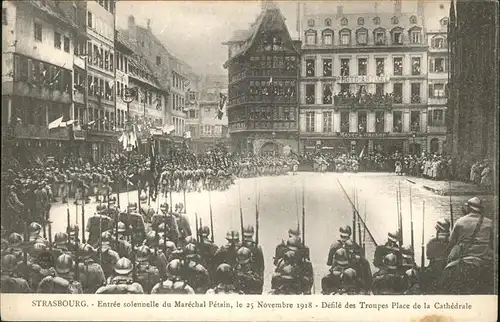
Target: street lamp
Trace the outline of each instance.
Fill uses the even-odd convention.
[[[277,147],[275,137],[276,139],[276,134],[273,130],[272,134],[272,138],[274,147],[273,152],[273,156],[277,155],[276,154],[276,151]]]

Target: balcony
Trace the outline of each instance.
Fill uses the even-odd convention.
[[[12,89],[12,95],[17,96],[24,96],[47,101],[52,101],[66,104],[70,104],[72,101],[72,96],[69,89],[62,91],[60,89],[52,88],[51,87],[38,84],[21,81],[14,81]]]
[[[349,92],[347,93],[340,93],[334,96],[334,104],[336,107],[347,106],[354,108],[385,108],[390,109],[394,103],[394,99],[392,94],[379,95],[375,94],[370,94],[360,95]]]
[[[53,129],[49,131],[48,125],[43,125],[17,124],[14,128],[14,136],[18,138],[29,139],[52,139],[69,140],[69,129],[65,128],[61,128]]]
[[[84,104],[84,91],[80,89],[74,89],[73,94],[73,100],[74,102]]]
[[[429,105],[445,105],[447,104],[447,100],[446,96],[442,95],[444,96],[430,96],[427,101]]]

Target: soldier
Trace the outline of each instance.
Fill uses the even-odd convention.
[[[52,252],[55,258],[58,258],[60,255],[65,254],[71,255],[71,253],[69,249],[68,248],[68,237],[66,233],[62,232],[59,232],[55,234],[54,241],[54,247],[52,248]]]
[[[152,217],[154,214],[154,209],[148,205],[148,198],[145,192],[143,190],[139,197],[140,203],[139,212],[143,217],[145,221],[146,222],[150,222]]]
[[[429,294],[437,294],[439,291],[438,283],[442,275],[444,269],[447,263],[447,260],[449,248],[450,224],[449,220],[447,218],[438,220],[435,227],[437,234],[430,239],[426,246],[426,256],[429,261],[429,265],[421,270],[422,277],[422,283],[421,287],[424,293]]]
[[[126,235],[127,229],[126,225],[122,222],[120,221],[117,226],[118,237],[117,241],[116,238],[112,238],[111,240],[113,247],[114,250],[119,253],[120,258],[123,257],[127,257],[131,255],[132,250],[132,246],[126,239]],[[113,233],[114,237],[116,236],[116,227]]]
[[[0,289],[1,293],[30,293],[31,291],[28,282],[24,279],[16,276],[15,272],[17,267],[18,260],[15,255],[10,254],[4,255],[1,260],[1,276]]]
[[[357,271],[352,268],[346,268],[341,275],[340,280],[340,286],[338,290],[337,289],[337,294],[344,295],[342,294],[349,295],[357,295],[359,294],[360,286],[359,282],[360,280],[358,276],[357,275]]]
[[[160,204],[160,214],[154,214],[151,219],[151,228],[154,232],[158,226],[158,233],[163,237],[165,230],[165,224],[167,224],[167,238],[175,243],[178,243],[180,234],[176,218],[172,214],[167,211],[169,211],[169,207],[167,203]]]
[[[114,236],[108,231],[102,233],[101,238],[101,248],[100,252],[102,267],[105,277],[109,277],[114,272],[114,268],[117,262],[120,258],[119,254],[111,248],[111,244]]]
[[[239,234],[236,230],[232,230],[227,232],[226,236],[227,244],[220,247],[217,251],[214,256],[214,264],[218,266],[223,263],[229,264],[233,268],[236,264],[236,252],[240,247],[239,238]]]
[[[272,295],[300,295],[303,291],[302,286],[304,283],[303,278],[298,271],[297,267],[292,265],[284,266],[278,271],[270,293]]]
[[[137,255],[136,259],[137,263],[136,267],[137,271],[137,280],[142,286],[145,294],[150,294],[152,289],[160,280],[160,274],[158,269],[154,266],[150,265],[149,261],[151,257],[152,253],[149,247],[145,246],[140,246],[137,251]]]
[[[187,216],[186,215],[182,213],[183,207],[185,207],[180,202],[179,205],[178,212],[174,212],[173,214],[176,219],[178,230],[179,228],[179,239],[184,239],[188,236],[192,236],[192,233],[189,221]]]
[[[99,236],[104,232],[112,228],[111,223],[111,218],[103,214],[106,210],[106,206],[102,205],[97,205],[96,209],[97,213],[89,217],[87,221],[86,230],[89,234],[87,242],[94,247],[98,247]]]
[[[20,261],[23,257],[23,250],[21,246],[22,246],[23,242],[23,237],[19,234],[14,232],[9,235],[8,241],[9,245],[9,246],[6,251],[6,254],[10,254],[15,256]]]
[[[74,280],[73,274],[71,273],[74,263],[71,255],[63,254],[57,258],[55,266],[56,276],[51,275],[46,277],[38,284],[37,293],[75,294],[82,294],[83,292],[82,286],[79,281]]]
[[[302,276],[301,281],[304,284],[301,284],[303,294],[311,294],[311,288],[313,284],[314,278],[312,264],[308,258],[309,252],[308,254],[309,249],[304,247],[301,242],[299,237],[293,236],[288,240],[286,245],[288,249],[294,251],[297,255],[297,260],[296,271],[300,272],[301,276]]]
[[[407,284],[404,276],[402,276],[399,270],[398,264],[398,260],[397,256],[393,253],[389,253],[383,257],[381,268],[373,274],[373,283],[372,288],[373,294],[378,295],[402,295],[407,289]]]
[[[103,269],[99,264],[95,262],[93,258],[96,252],[91,245],[87,244],[81,244],[79,251],[79,261],[78,265],[79,273],[79,280],[82,285],[84,294],[94,294],[98,288],[104,285],[106,281]]]
[[[344,248],[339,248],[332,257],[330,270],[328,274],[322,279],[322,294],[326,295],[338,292],[341,286],[341,277],[344,271],[349,268],[352,268],[352,263],[349,262],[349,256],[348,251]]]
[[[215,253],[217,252],[218,248],[209,238],[210,234],[210,229],[208,226],[204,226],[200,228],[199,227],[199,231],[198,235],[200,236],[200,242],[198,246],[199,250],[199,253],[203,260],[205,264],[206,262],[206,267],[210,274],[210,277],[214,275],[216,268],[214,264]]]
[[[135,245],[142,242],[145,238],[146,233],[146,229],[143,217],[137,211],[137,203],[133,202],[128,204],[129,211],[126,216],[127,220],[123,222],[125,222],[130,230],[130,234],[131,240]]]
[[[251,252],[251,263],[253,267],[253,271],[257,273],[262,277],[264,273],[264,259],[262,249],[253,239],[254,231],[254,227],[250,225],[244,228],[243,233],[242,245],[249,249]]]
[[[231,266],[227,264],[222,264],[217,267],[215,278],[216,285],[214,288],[207,290],[206,294],[213,295],[222,294],[220,295],[239,294],[243,294],[238,290],[234,284],[234,274],[233,270]]]
[[[294,239],[293,243],[297,245],[297,246],[300,250],[300,256],[307,260],[310,260],[309,256],[310,252],[308,247],[302,244],[300,237],[300,233],[298,229],[296,228],[292,228],[288,230],[289,241],[288,239],[287,242],[283,241],[276,247],[274,261],[274,263],[275,267],[280,259],[289,248],[288,248],[287,244],[292,238]]]
[[[210,278],[208,272],[201,261],[201,257],[198,253],[198,250],[195,244],[188,244],[183,251],[184,259],[184,273],[187,278],[188,284],[194,289],[196,294],[204,294],[210,286]]]
[[[399,246],[400,233],[398,232],[394,233],[390,232],[388,234],[388,241],[384,245],[380,245],[376,248],[374,257],[374,261],[373,263],[375,267],[380,268],[384,267],[383,261],[386,255],[391,253],[395,255],[398,262],[395,266],[399,265],[400,260],[401,256]]]
[[[170,261],[167,267],[167,279],[164,281],[162,280],[153,287],[151,294],[195,294],[195,292],[191,286],[182,277],[182,273],[183,265],[181,261],[177,259]]]
[[[262,294],[263,278],[260,272],[256,271],[255,265],[251,261],[252,257],[252,253],[250,249],[243,246],[237,252],[237,264],[235,268],[235,282],[236,288],[244,294]]]
[[[350,226],[344,226],[339,229],[340,233],[340,238],[330,246],[330,248],[327,260],[327,265],[332,267],[333,259],[335,254],[338,249],[343,248],[347,250],[349,254],[347,255],[359,255],[361,252],[361,248],[355,242],[350,239],[352,231]]]
[[[42,226],[39,224],[35,222],[32,222],[29,227],[28,229],[29,231],[29,238],[30,242],[36,243],[39,242],[44,244],[48,246],[48,241],[40,235],[40,234],[42,230]]]
[[[108,282],[106,286],[100,287],[96,292],[96,294],[144,294],[142,286],[134,280],[132,276],[133,266],[132,262],[127,258],[123,257],[118,260],[114,268],[115,276],[108,278]]]

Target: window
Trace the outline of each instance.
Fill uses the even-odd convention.
[[[345,45],[350,45],[351,40],[351,36],[350,31],[345,30],[340,33],[340,39],[341,45],[347,46]]]
[[[323,45],[332,45],[333,43],[333,36],[331,32],[324,32],[323,35]]]
[[[438,38],[433,38],[431,41],[431,47],[435,49],[442,49],[447,48],[446,40],[445,39],[441,37],[436,37]]]
[[[340,132],[344,133],[348,133],[349,131],[349,112],[341,112],[341,125]]]
[[[429,97],[436,98],[442,98],[446,97],[446,92],[445,94],[446,87],[444,83],[436,83],[432,84],[429,84]]]
[[[314,32],[307,32],[306,35],[306,44],[309,45],[315,45],[316,43],[316,33]]]
[[[306,59],[306,77],[314,77],[315,75],[315,60],[313,59]]]
[[[448,24],[448,19],[447,18],[443,18],[440,22],[442,26],[447,26]]]
[[[161,65],[161,57],[160,56],[156,56],[156,64],[157,66]]]
[[[382,45],[386,43],[385,31],[379,30],[374,32],[374,40],[376,45]]]
[[[393,30],[392,37],[392,43],[398,45],[402,45],[403,43],[403,36],[402,31],[398,30],[394,31]]]
[[[8,25],[7,12],[7,8],[2,8],[2,19],[3,25]],[[330,22],[331,24],[331,21]]]
[[[344,17],[344,18],[341,19],[341,24],[342,26],[346,26],[348,23],[348,19]]]
[[[416,16],[411,16],[409,20],[410,20],[410,24],[417,24],[417,20]]]
[[[87,27],[91,28],[95,27],[93,25],[93,19],[92,14],[89,10],[87,13]]]
[[[66,37],[65,35],[64,40],[64,51],[68,53],[70,52],[70,41],[69,37]]]
[[[412,75],[420,75],[421,73],[421,59],[418,57],[412,57]]]
[[[446,72],[445,63],[445,58],[435,58],[430,60],[430,69],[432,72],[441,73]]]
[[[360,17],[359,19],[358,17],[357,24],[360,25],[364,25],[364,18]]]
[[[340,86],[340,92],[345,94],[349,92],[350,91],[350,87],[348,83],[341,83]]]
[[[361,30],[357,32],[357,43],[360,45],[366,45],[368,42],[367,31],[365,30]]]
[[[310,27],[314,27],[315,23],[314,19],[309,19],[307,22],[308,26]]]
[[[411,86],[411,103],[421,103],[421,87],[420,83],[412,83]]]
[[[332,89],[332,85],[330,84],[323,84],[323,98],[322,100],[323,104],[332,104],[332,94],[333,96]]]
[[[306,132],[315,132],[315,112],[306,112]]]
[[[436,109],[432,111],[432,119],[431,126],[443,126],[444,124],[444,111],[441,109]]]
[[[42,39],[42,25],[40,23],[36,23],[35,21],[34,26],[34,36],[35,40],[40,41],[41,43]]]
[[[385,129],[385,112],[381,111],[376,111],[375,114],[375,132],[378,133],[383,133]]]
[[[361,76],[366,76],[367,74],[367,58],[359,58],[358,61],[358,75]]]
[[[394,24],[398,24],[399,23],[399,19],[396,17],[392,17],[391,19],[391,23]]]
[[[329,19],[325,19],[325,26],[331,26],[331,24],[332,20],[328,18]]]
[[[109,67],[110,71],[114,71],[114,57],[112,53],[110,53],[109,56]]]
[[[341,59],[341,76],[349,76],[350,73],[349,70],[350,59]]]
[[[403,123],[402,122],[402,112],[400,111],[393,111],[393,132],[400,133],[402,132]]]
[[[373,20],[373,22],[375,25],[379,25],[380,23],[380,18],[379,17],[375,17]]]
[[[323,59],[323,76],[327,77],[331,77],[332,75],[332,59]]]
[[[61,34],[57,32],[54,32],[54,47],[58,49],[61,49]]]
[[[366,133],[367,131],[367,114],[365,111],[361,111],[359,112],[358,113],[358,133]]]
[[[412,45],[413,44],[420,44],[421,42],[421,32],[416,30],[414,30],[410,32],[410,37]]]
[[[420,132],[420,111],[411,111],[410,116],[410,130],[413,132]]]
[[[306,104],[315,104],[315,84],[306,84]]]
[[[323,112],[323,132],[324,132],[328,133],[333,132],[333,113],[331,112]]]
[[[376,58],[376,76],[382,76],[384,75],[385,63],[385,59],[383,58]]]
[[[382,97],[385,93],[384,88],[384,84],[380,83],[377,83],[376,86],[376,96]]]
[[[403,58],[401,57],[395,57],[393,59],[394,75],[397,76],[402,76],[403,72]]]
[[[394,103],[398,104],[402,104],[403,92],[403,84],[401,83],[394,83],[393,85],[393,89]]]

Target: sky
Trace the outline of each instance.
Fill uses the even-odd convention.
[[[227,72],[222,66],[227,58],[227,47],[221,44],[232,36],[234,30],[247,28],[256,19],[261,7],[261,1],[121,1],[117,2],[117,20],[118,28],[126,28],[128,16],[133,14],[137,24],[145,27],[149,18],[152,31],[172,53],[191,65],[197,74],[226,74]],[[360,13],[373,11],[374,1],[341,1],[301,1],[301,15],[304,11],[308,14],[335,12],[338,5],[342,5],[344,13]],[[292,38],[297,38],[298,34],[296,30],[297,10],[297,1],[279,1],[278,4],[286,20],[287,25]],[[413,11],[416,1],[403,1],[403,12]],[[392,1],[379,1],[379,10],[383,11],[392,9]],[[448,5],[449,0],[440,0],[444,2]]]

